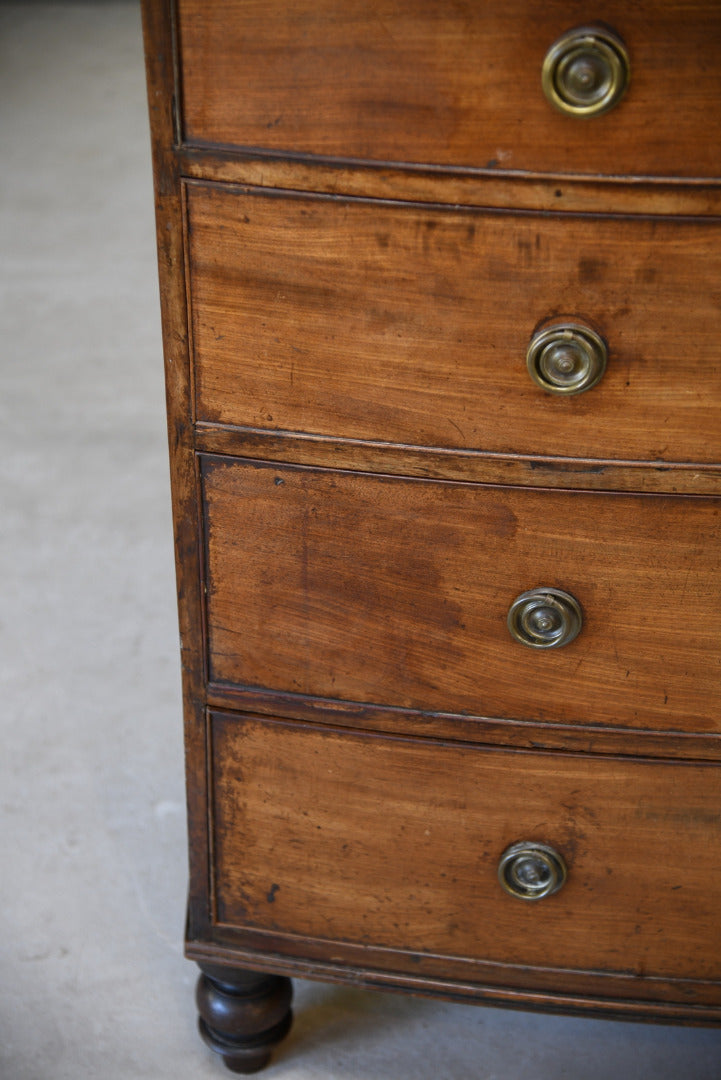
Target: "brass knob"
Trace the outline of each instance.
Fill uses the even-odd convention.
[[[498,871],[499,880],[503,888],[512,896],[525,900],[538,900],[558,892],[565,882],[567,875],[566,865],[561,855],[548,845],[534,842],[520,842],[512,845],[501,856]]]
[[[562,647],[575,639],[582,627],[582,610],[577,600],[569,594],[557,588],[536,588],[519,595],[509,609],[507,624],[513,638],[528,647],[548,649]]]
[[[532,379],[545,390],[553,394],[569,396],[581,393],[594,387],[601,379],[606,368],[608,352],[604,340],[588,326],[573,322],[562,322],[545,327],[534,334],[527,349],[527,366]]]
[[[549,102],[565,114],[578,117],[598,116],[615,106],[626,92],[630,77],[629,56],[623,41],[609,28],[597,26],[584,26],[569,31],[561,36],[548,50],[542,66],[542,88]]]

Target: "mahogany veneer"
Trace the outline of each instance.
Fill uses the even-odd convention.
[[[721,61],[718,6],[711,0],[668,0],[664,2],[609,0],[581,7],[573,0],[506,0],[480,4],[412,0],[368,6],[367,0],[231,0],[208,4],[206,0],[177,0],[178,62],[183,98],[182,141],[192,146],[225,145],[272,150],[280,155],[320,155],[335,158],[565,174],[671,177],[716,176],[721,126],[718,104],[718,71]],[[621,110],[596,118],[593,132],[550,110],[538,89],[545,51],[564,30],[591,22],[616,27],[631,51],[633,95]]]
[[[528,215],[397,204],[190,184],[186,196],[197,419],[211,423],[399,443],[538,455],[575,455],[586,458],[717,463],[721,457],[721,308],[718,291],[699,292],[699,281],[721,280],[721,231],[717,222]],[[554,397],[533,384],[519,360],[538,324],[570,314],[594,326],[609,342],[609,367],[596,392],[572,400]]]
[[[718,613],[721,552],[721,129],[721,7],[713,0],[600,1],[581,10],[575,0],[362,3],[357,0],[143,0],[154,161],[183,670],[190,850],[187,956],[200,962],[200,1034],[236,1073],[260,1069],[289,1028],[292,974],[500,1004],[692,1023],[721,1021],[721,735]],[[535,368],[525,352],[543,331],[553,335]],[[586,363],[595,374],[581,393],[558,393],[582,375]],[[577,105],[598,99],[599,115],[572,116]]]

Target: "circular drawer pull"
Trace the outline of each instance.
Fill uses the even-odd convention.
[[[546,391],[559,395],[574,395],[590,389],[599,382],[605,371],[607,360],[607,348],[603,339],[588,326],[571,322],[563,322],[543,328],[533,335],[527,351],[527,366],[532,379]]]
[[[630,78],[628,53],[622,40],[611,29],[595,26],[585,26],[569,31],[560,37],[548,50],[542,68],[542,88],[549,102],[563,113],[578,117],[598,116],[615,106],[625,94]]]
[[[523,644],[535,648],[558,648],[573,641],[582,628],[582,611],[579,603],[573,596],[561,590],[553,588],[536,588],[518,596],[509,609],[507,624],[513,638]]]
[[[504,852],[499,863],[498,874],[500,883],[509,894],[522,900],[538,900],[558,892],[565,882],[567,875],[566,865],[561,855],[548,845],[534,842],[520,842],[512,845]]]

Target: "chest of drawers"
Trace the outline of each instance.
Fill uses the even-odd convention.
[[[290,976],[297,975],[510,1005],[707,1024],[721,1020],[721,638],[719,631],[721,540],[721,9],[715,1],[458,3],[447,0],[143,0],[155,172],[185,709],[190,849],[187,955],[201,965],[198,999],[203,1037],[237,1073],[257,1070],[290,1026]]]

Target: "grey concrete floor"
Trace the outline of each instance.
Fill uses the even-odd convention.
[[[220,1077],[228,1074],[196,1037],[192,993],[196,970],[181,957],[186,872],[178,669],[151,180],[139,11],[135,2],[25,3],[0,3],[0,438],[2,585],[0,611],[2,695],[0,773],[0,1074],[4,1080],[62,1080]],[[540,1016],[298,983],[295,1029],[266,1074],[270,1080],[522,1080],[608,1080],[717,1080],[721,1075],[721,1032]]]

